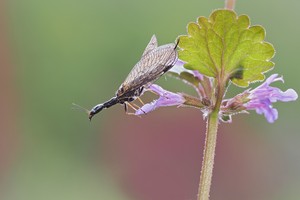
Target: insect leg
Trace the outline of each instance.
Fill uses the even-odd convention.
[[[137,110],[133,105],[128,102],[125,102],[124,105],[126,114],[129,115],[135,115],[135,113],[133,112],[128,112],[128,107],[132,108],[133,110],[137,111]]]
[[[134,110],[137,111],[137,107],[136,109],[137,106],[139,108],[136,104],[132,103],[126,102],[127,105]],[[136,107],[134,107],[135,105]]]
[[[146,112],[137,105],[133,103],[130,103],[135,106],[139,109],[145,114],[148,114]],[[141,100],[140,98],[141,103],[145,104],[141,101]],[[135,109],[135,111],[136,111],[136,110]]]
[[[125,110],[126,114],[130,114],[128,111],[128,106],[134,110],[136,111],[138,111],[136,110],[141,108],[137,105],[133,103],[125,102],[124,105]]]
[[[150,92],[156,95],[158,94],[154,92],[155,91],[149,90],[148,91]]]
[[[141,99],[142,98],[138,97],[137,98],[142,105],[146,105],[145,104]]]
[[[128,108],[126,102],[125,104],[124,102],[124,107],[126,114],[128,110]]]
[[[150,92],[156,95],[158,95],[158,94],[151,90],[147,90]],[[160,95],[162,96],[168,99],[170,99],[168,97],[163,94],[164,95]]]

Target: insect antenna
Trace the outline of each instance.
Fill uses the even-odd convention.
[[[176,49],[180,41],[180,38],[178,38],[176,42],[176,44],[174,48],[175,49]]]
[[[77,104],[73,103],[72,102],[72,107],[70,107],[74,110],[82,111],[87,113],[88,114],[89,114],[89,110]]]

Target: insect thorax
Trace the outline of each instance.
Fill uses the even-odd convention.
[[[136,89],[132,89],[128,90],[130,89],[125,90],[123,85],[121,85],[116,94],[117,98],[119,102],[119,103],[123,104],[125,102],[129,102],[133,101],[142,94],[144,90],[144,86],[140,87]]]

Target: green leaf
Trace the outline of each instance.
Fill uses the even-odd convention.
[[[228,10],[216,10],[211,14],[209,18],[199,17],[196,23],[194,22],[189,23],[187,27],[187,35],[179,36],[179,58],[186,62],[185,68],[198,71],[203,74],[210,77],[219,78],[226,80],[230,79],[234,83],[239,86],[247,86],[252,82],[263,80],[265,78],[263,74],[274,67],[274,63],[270,61],[276,52],[270,43],[264,41],[265,37],[265,29],[261,26],[250,26],[250,22],[249,17],[245,15],[237,16],[235,12]]]

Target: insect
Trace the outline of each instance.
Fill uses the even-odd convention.
[[[118,103],[124,104],[126,113],[127,113],[127,106],[133,107],[130,103],[136,99],[143,94],[144,90],[149,87],[149,86],[166,72],[174,66],[178,58],[178,54],[176,50],[179,42],[178,40],[176,44],[172,43],[163,45],[158,47],[157,39],[155,35],[153,35],[145,49],[140,60],[137,63],[132,69],[125,80],[121,85],[117,91],[115,97],[114,97],[102,104],[99,104],[95,106],[88,112],[90,121],[93,116],[102,110],[110,107]]]

